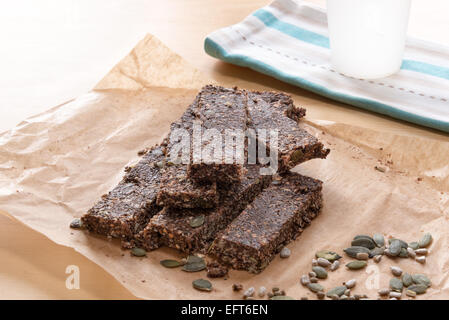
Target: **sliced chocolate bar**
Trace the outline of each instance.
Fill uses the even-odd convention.
[[[216,257],[219,261],[236,269],[257,273],[261,272],[284,246],[297,237],[319,212],[322,205],[322,182],[317,180],[294,173],[287,173],[279,180],[275,179],[270,186],[263,191],[217,238],[211,247],[211,254]]]

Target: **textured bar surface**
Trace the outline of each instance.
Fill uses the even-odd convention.
[[[275,179],[270,186],[263,191],[216,239],[211,249],[211,254],[216,257],[219,261],[236,269],[246,270],[252,273],[260,273],[284,246],[297,237],[319,212],[322,205],[322,182],[317,180],[294,173],[287,173],[279,180]]]

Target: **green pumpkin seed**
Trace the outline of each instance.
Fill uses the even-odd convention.
[[[417,250],[419,247],[419,243],[417,242],[411,242],[409,245],[409,247],[413,249],[413,250]]]
[[[197,279],[192,282],[193,287],[198,290],[203,291],[211,291],[212,289],[212,285],[210,281],[203,279]]]
[[[324,291],[324,287],[321,285],[317,283],[310,283],[308,284],[307,285],[308,289],[315,293],[322,291]]]
[[[393,240],[392,242],[391,240],[390,246],[388,250],[389,254],[392,256],[398,256],[400,253],[402,248],[401,243],[399,240]]]
[[[78,229],[83,227],[82,220],[78,218],[76,218],[72,220],[70,224],[70,228]]]
[[[179,261],[168,259],[160,261],[160,263],[161,265],[167,268],[175,268],[181,266],[181,263]]]
[[[404,286],[407,287],[408,287],[413,284],[413,280],[411,275],[408,273],[404,273],[401,278],[402,281]]]
[[[321,251],[316,252],[315,256],[317,257],[315,258],[323,258],[331,262],[341,259],[341,256],[336,253],[332,251],[325,250],[321,250]]]
[[[356,246],[363,247],[370,249],[374,249],[376,246],[376,245],[373,239],[369,237],[358,237],[360,238],[355,239],[351,242],[351,246],[354,247]]]
[[[346,265],[347,268],[351,270],[358,270],[363,268],[367,266],[367,262],[365,261],[357,260],[359,261],[353,261],[347,264]]]
[[[390,245],[392,245],[390,244],[394,241],[399,241],[402,248],[406,248],[408,247],[408,243],[402,240],[394,238],[388,240]]]
[[[131,253],[133,256],[140,257],[146,256],[146,250],[141,248],[135,247],[131,250]]]
[[[317,278],[322,279],[326,279],[328,275],[327,271],[322,267],[320,266],[314,266],[313,268],[312,266],[312,271],[315,272]]]
[[[401,280],[397,278],[392,278],[389,283],[391,290],[398,292],[402,292],[403,288],[403,284]]]
[[[385,244],[384,236],[381,234],[377,233],[373,235],[373,239],[377,246],[379,247],[383,247]]]
[[[365,253],[369,254],[370,252],[370,250],[368,248],[360,246],[352,246],[352,247],[344,249],[343,251],[349,256],[353,258],[356,258],[358,253]]]
[[[206,264],[203,258],[197,257],[199,256],[190,255],[187,259],[187,261],[185,265],[183,266],[182,270],[188,272],[196,272],[204,270],[206,268]]]
[[[371,250],[370,251],[369,255],[371,258],[378,255],[383,255],[385,250],[385,247],[377,247]]]
[[[431,280],[424,274],[414,274],[413,273],[412,278],[413,283],[418,284],[425,285],[426,287],[430,287],[431,285]]]
[[[277,296],[273,296],[272,298],[269,299],[272,300],[295,300],[295,299],[289,296],[281,295]]]
[[[402,247],[398,256],[401,258],[407,258],[409,257],[409,253],[408,253],[407,249],[403,248]]]
[[[425,285],[421,284],[414,284],[410,286],[409,285],[408,290],[415,292],[417,294],[422,294],[426,293],[427,289],[427,287]]]
[[[336,295],[340,297],[344,294],[347,289],[347,287],[345,286],[337,286],[337,287],[330,289],[326,294],[327,297],[333,297],[331,296]]]
[[[200,215],[200,216],[195,217],[190,221],[190,225],[192,228],[196,228],[204,224],[205,220],[205,216],[204,215]]]
[[[422,238],[419,240],[418,244],[420,248],[424,248],[429,246],[432,241],[432,235],[429,233],[425,233]]]

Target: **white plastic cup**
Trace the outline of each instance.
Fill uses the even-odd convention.
[[[365,79],[372,79],[383,78],[395,73],[400,70],[404,50],[411,3],[411,0],[327,0],[327,11],[331,53],[331,63],[336,70],[348,76]]]

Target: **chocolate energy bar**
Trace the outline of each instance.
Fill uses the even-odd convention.
[[[322,182],[317,180],[294,173],[287,173],[279,180],[273,180],[272,184],[261,193],[217,238],[211,247],[211,254],[224,264],[231,266],[235,269],[246,270],[252,273],[260,273],[284,246],[297,237],[319,212],[322,205]]]

